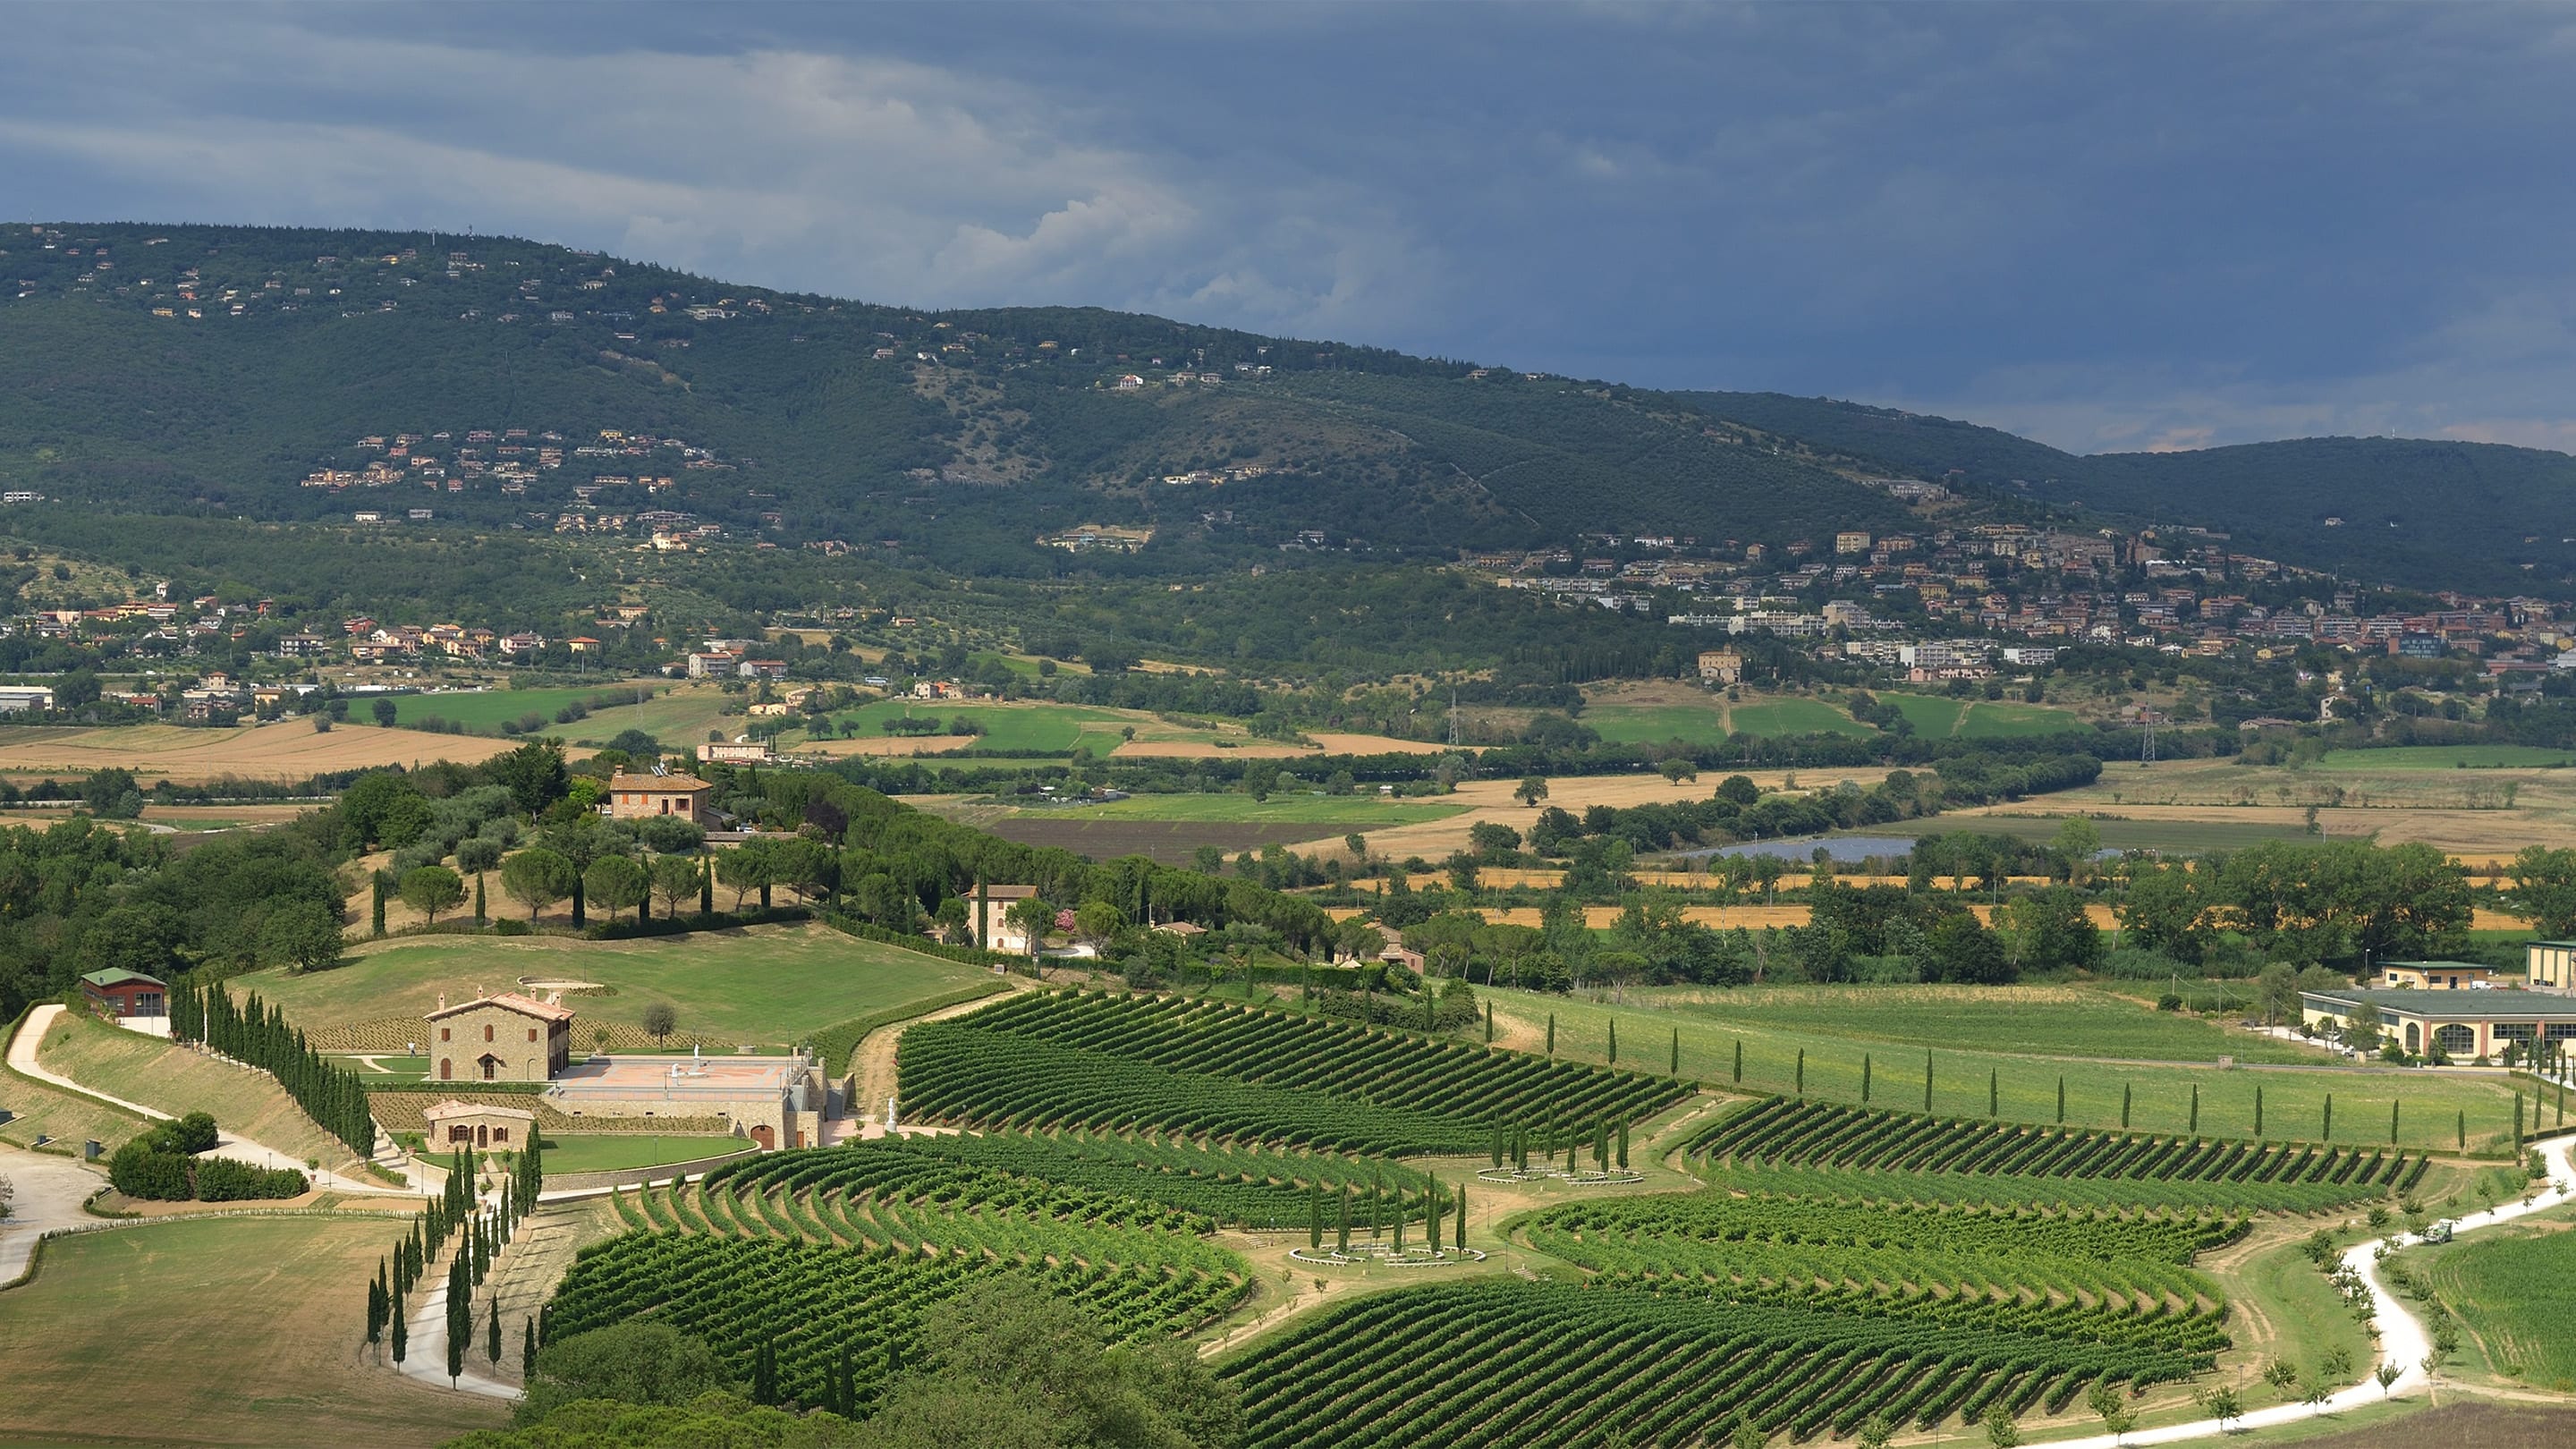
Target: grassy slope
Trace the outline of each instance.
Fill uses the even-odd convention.
[[[149,1129],[150,1123],[139,1116],[10,1072],[0,1071],[0,1104],[14,1114],[9,1122],[0,1125],[0,1139],[25,1148],[40,1134],[77,1148],[84,1139],[96,1139],[110,1152],[131,1137]],[[0,1035],[12,1029],[0,1023]]]
[[[2431,1254],[2430,1276],[2441,1299],[2467,1323],[2495,1369],[2537,1388],[2576,1389],[2576,1340],[2566,1329],[2576,1311],[2576,1236],[2564,1215],[2552,1215],[2553,1220],[2509,1227],[2496,1234],[2482,1234]]]
[[[1587,707],[1582,721],[1609,743],[1659,743],[1673,738],[1702,744],[1722,741],[1728,733],[1726,711],[1713,695],[1707,704],[1626,705],[1606,704]]]
[[[709,933],[634,942],[578,942],[524,938],[425,938],[378,949],[330,972],[297,976],[264,971],[242,983],[282,1007],[292,1021],[304,1024],[419,1015],[433,1009],[442,990],[452,1003],[485,991],[515,990],[517,978],[578,979],[617,987],[617,995],[567,998],[579,1017],[640,1026],[644,1008],[660,1000],[675,1005],[682,1027],[743,1041],[782,1043],[832,1023],[990,977],[980,969],[853,938],[817,925]],[[577,1021],[577,1045],[588,1044]]]
[[[550,723],[556,711],[566,704],[616,692],[622,688],[668,688],[667,683],[644,682],[634,686],[607,685],[557,688],[500,689],[394,696],[398,724],[411,725],[430,715],[476,728],[487,728],[534,711]],[[599,711],[612,732],[626,726],[615,722],[621,710]],[[353,707],[353,716],[369,709],[363,700]]]
[[[344,1221],[299,1217],[202,1220],[82,1234],[46,1245],[35,1281],[0,1295],[0,1439],[113,1436],[113,1442],[165,1445],[428,1445],[506,1421],[508,1405],[415,1383],[360,1358],[353,1328],[363,1320],[364,1284],[395,1234],[393,1221],[369,1217]]]
[[[2416,746],[2361,750],[2333,750],[2318,761],[2321,768],[2340,770],[2446,770],[2459,768],[2557,766],[2576,762],[2576,752],[2538,747],[2507,745],[2464,745],[2456,746]]]
[[[2252,1097],[2259,1083],[2265,1096],[2265,1135],[2275,1139],[2316,1140],[2326,1094],[2336,1096],[2334,1141],[2368,1145],[2386,1143],[2391,1095],[2402,1099],[2400,1143],[2448,1150],[2454,1145],[2457,1112],[2468,1112],[2470,1147],[2511,1134],[2510,1094],[2491,1082],[2385,1071],[2327,1070],[2274,1071],[2218,1070],[2213,1057],[2250,1038],[2210,1039],[2211,1066],[2098,1064],[2102,1057],[2131,1055],[2139,1038],[2084,1029],[2051,1036],[2042,1016],[1972,1012],[1944,1035],[1911,1027],[1890,988],[1852,988],[1844,1025],[1802,1014],[1788,1028],[1747,1012],[1622,1008],[1506,990],[1492,992],[1499,1019],[1519,1028],[1519,1044],[1535,1046],[1550,1013],[1557,1017],[1559,1054],[1590,1062],[1605,1059],[1609,1021],[1619,1023],[1623,1063],[1659,1071],[1668,1064],[1673,1031],[1681,1032],[1681,1075],[1722,1086],[1731,1083],[1735,1045],[1743,1043],[1746,1090],[1793,1092],[1800,1050],[1807,1052],[1805,1092],[1822,1100],[1859,1102],[1864,1055],[1874,1058],[1872,1105],[1919,1111],[1925,1047],[1901,1039],[1909,1033],[1959,1041],[1991,1040],[1999,1022],[2009,1023],[2008,1050],[1933,1047],[1936,1113],[1984,1116],[1990,1072],[1996,1074],[2002,1117],[2042,1123],[2054,1121],[2057,1083],[2065,1081],[2070,1125],[2118,1127],[2124,1086],[2131,1090],[2131,1126],[2141,1131],[2180,1132],[2188,1129],[2191,1087],[2201,1088],[2200,1131],[2207,1135],[2251,1135]]]
[[[1829,733],[1866,737],[1878,733],[1871,727],[1852,719],[1839,708],[1818,700],[1799,698],[1786,698],[1736,705],[1729,711],[1733,730],[1758,736]]]
[[[110,1027],[79,1012],[60,1016],[39,1048],[40,1064],[90,1088],[177,1115],[200,1109],[211,1113],[224,1130],[292,1156],[334,1165],[351,1158],[347,1149],[304,1114],[270,1076],[219,1062],[155,1038]]]

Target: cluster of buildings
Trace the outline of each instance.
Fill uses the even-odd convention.
[[[1471,554],[1463,561],[1506,586],[1631,612],[1665,601],[1671,625],[1840,641],[1849,655],[1939,678],[1969,677],[1999,657],[1995,639],[2107,644],[2207,655],[2294,649],[2310,644],[2420,658],[2475,654],[2495,676],[2576,668],[2576,638],[2560,623],[2560,606],[2535,598],[2483,599],[2445,592],[2434,610],[2364,612],[2357,589],[2282,604],[2252,598],[2266,582],[2323,582],[2324,576],[2228,549],[2225,535],[2197,529],[2082,532],[2011,523],[1988,523],[1889,533],[1842,529],[1827,546],[1800,540],[1781,547],[1658,535],[1585,535],[1583,549]],[[1937,503],[1947,489],[1913,480],[1875,480],[1873,485],[1914,502]],[[1961,636],[1915,643],[1850,639],[1851,634],[1901,631]],[[1820,607],[1804,602],[1819,593],[1845,595]],[[1690,606],[1670,612],[1676,594]]]
[[[2526,973],[2518,981],[2486,964],[2449,961],[2384,961],[2366,986],[2301,993],[2301,1023],[2314,1035],[2341,1034],[2368,1008],[2378,1020],[2383,1039],[2413,1056],[2444,1056],[2461,1063],[2501,1061],[2509,1055],[2526,1064],[2534,1053],[2555,1056],[2576,1040],[2576,942],[2536,941],[2526,944]]]

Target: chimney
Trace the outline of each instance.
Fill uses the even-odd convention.
[[[443,990],[438,994],[437,1003],[437,1010],[444,1011],[447,1006],[447,998]]]

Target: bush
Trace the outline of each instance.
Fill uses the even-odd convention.
[[[309,1182],[304,1172],[288,1169],[265,1169],[226,1158],[203,1158],[194,1163],[196,1201],[215,1202],[276,1199],[298,1196],[308,1190]]]
[[[161,1201],[240,1201],[296,1197],[308,1190],[309,1182],[304,1173],[289,1169],[264,1169],[230,1159],[195,1156],[218,1145],[216,1120],[204,1112],[193,1112],[176,1121],[164,1123],[124,1144],[110,1159],[110,1183],[128,1198]]]
[[[2158,1011],[2180,1013],[2184,1003],[2180,995],[2171,992],[2159,994],[2156,1004]]]

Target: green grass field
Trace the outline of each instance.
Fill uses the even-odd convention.
[[[669,687],[648,683],[635,685],[605,685],[578,687],[463,691],[393,696],[399,725],[411,726],[433,716],[478,730],[489,729],[532,712],[542,717],[552,729],[554,713],[567,704],[625,690]],[[367,700],[353,702],[352,717],[372,720]],[[623,712],[623,708],[598,712],[602,720],[612,719]],[[612,734],[626,725],[614,724],[607,733]],[[587,728],[591,721],[583,720],[581,726]]]
[[[654,1166],[715,1156],[751,1147],[747,1140],[722,1136],[675,1136],[617,1133],[568,1134],[546,1138],[542,1158],[549,1173],[605,1171]]]
[[[2514,1224],[2411,1257],[2429,1257],[2429,1276],[2439,1298],[2467,1324],[2495,1371],[2541,1389],[2576,1390],[2576,1339],[2566,1329],[2576,1311],[2576,1232],[2570,1232],[2567,1215],[2554,1213],[2528,1224]]]
[[[2106,848],[2184,853],[2236,849],[2265,841],[2308,838],[2297,825],[2222,821],[2125,820],[2094,814],[2094,820]],[[2036,842],[2050,841],[2062,826],[2063,816],[1958,816],[1942,815],[1882,826],[1873,826],[1848,833],[1870,837],[1965,833],[2005,835]],[[2102,807],[2116,813],[2117,806]],[[2134,769],[2133,765],[2112,768]]]
[[[2079,717],[2065,710],[2010,701],[1980,701],[1970,703],[1966,717],[1954,733],[1961,739],[2014,738],[2048,735],[2083,729],[2085,724]]]
[[[1367,795],[1327,796],[1298,792],[1274,794],[1260,802],[1245,794],[1151,794],[1074,809],[1059,809],[1042,812],[1051,817],[1204,822],[1346,825],[1354,829],[1370,829],[1444,819],[1463,812],[1468,806],[1404,800],[1383,800]]]
[[[567,997],[580,1019],[640,1027],[644,1008],[658,1001],[675,1006],[681,1028],[746,1043],[787,1044],[821,1027],[990,978],[985,970],[846,936],[819,925],[705,933],[632,942],[573,942],[555,938],[443,937],[405,941],[369,952],[332,971],[292,976],[269,970],[239,980],[306,1026],[422,1015],[444,994],[452,1004],[483,992],[516,991],[518,978],[586,980],[615,988],[615,994]],[[586,1029],[576,1021],[576,1048],[588,1050]]]
[[[2576,752],[2516,745],[2464,745],[2456,746],[2415,746],[2357,750],[2347,749],[2329,751],[2319,762],[2320,768],[2353,771],[2441,770],[2510,767],[2558,767],[2576,764]]]
[[[2113,1062],[2141,1041],[2173,1051],[2201,1022],[2174,1022],[2113,1033],[2105,1009],[2075,1013],[2076,1026],[2052,1031],[2048,1012],[2005,1012],[2001,1029],[1963,1003],[1953,1041],[2000,1039],[1993,1048],[1932,1047],[1936,1113],[1983,1117],[1993,1072],[2001,1117],[2029,1122],[2054,1122],[2057,1083],[2065,1082],[2068,1123],[2092,1128],[2120,1126],[2124,1088],[2130,1095],[2130,1125],[2140,1131],[2188,1132],[2192,1087],[2199,1087],[2201,1134],[2251,1136],[2255,1087],[2263,1088],[2266,1138],[2322,1141],[2324,1097],[2335,1096],[2332,1141],[2362,1144],[2387,1143],[2391,1097],[2401,1100],[2399,1143],[2450,1150],[2463,1111],[2472,1150],[2511,1136],[2512,1095],[2492,1081],[2389,1070],[2216,1068],[2219,1050],[2258,1047],[2251,1037],[2210,1037],[2212,1064],[2192,1066]],[[1899,1014],[1875,1005],[1885,988],[1848,988],[1848,1025],[1818,1020],[1822,1007],[1796,1007],[1793,1026],[1708,1006],[1612,1008],[1589,1002],[1504,990],[1491,993],[1499,1018],[1540,1033],[1550,1013],[1557,1017],[1559,1054],[1580,1061],[1606,1061],[1609,1023],[1618,1022],[1622,1065],[1666,1070],[1676,1029],[1681,1037],[1681,1075],[1720,1087],[1731,1085],[1735,1047],[1742,1044],[1746,1091],[1795,1092],[1799,1054],[1806,1053],[1805,1094],[1831,1101],[1861,1102],[1864,1056],[1872,1058],[1872,1105],[1920,1111],[1926,1047],[1903,1037],[1935,1035],[1888,1019]]]
[[[354,1216],[200,1219],[75,1234],[46,1244],[35,1279],[0,1298],[0,1442],[166,1445],[427,1446],[508,1421],[508,1403],[403,1379],[359,1350],[366,1283],[402,1226],[396,1217]]]
[[[945,740],[957,746],[1064,754],[1085,743],[1102,755],[1123,741],[1120,728],[1140,723],[1135,716],[1107,709],[1068,705],[985,705],[934,701],[886,700],[833,716],[841,736],[882,737],[884,721],[909,716],[948,722],[964,717],[981,725],[986,733],[974,738],[921,737],[926,744]]]
[[[1588,706],[1580,718],[1583,724],[1599,733],[1603,740],[1612,744],[1657,743],[1675,739],[1701,744],[1721,742],[1727,735],[1725,715],[1716,696],[1710,696],[1706,704],[1636,705],[1607,704]]]
[[[1872,736],[1878,731],[1855,720],[1839,708],[1816,699],[1784,698],[1736,705],[1730,709],[1730,721],[1734,732],[1763,736],[1827,733],[1857,736]]]
[[[2205,1063],[2226,1054],[2243,1061],[2314,1063],[2323,1059],[2312,1049],[2225,1028],[2197,1017],[2155,1011],[2135,998],[2087,986],[1968,987],[1923,985],[1861,987],[1789,986],[1736,989],[1668,988],[1638,993],[1649,1004],[1756,1033],[1786,1033],[1937,1047],[1975,1040],[1985,1049],[2004,1052]]]
[[[1877,696],[1882,703],[1893,707],[1912,725],[1916,736],[1924,738],[1948,738],[1956,732],[1962,718],[1968,713],[1968,702],[1948,697],[1894,692],[1885,692]]]
[[[212,1113],[221,1129],[294,1157],[334,1166],[348,1161],[353,1155],[296,1106],[272,1076],[241,1070],[152,1037],[108,1026],[83,1012],[66,1012],[55,1021],[38,1050],[41,1065],[93,1090],[179,1116],[198,1109]]]

